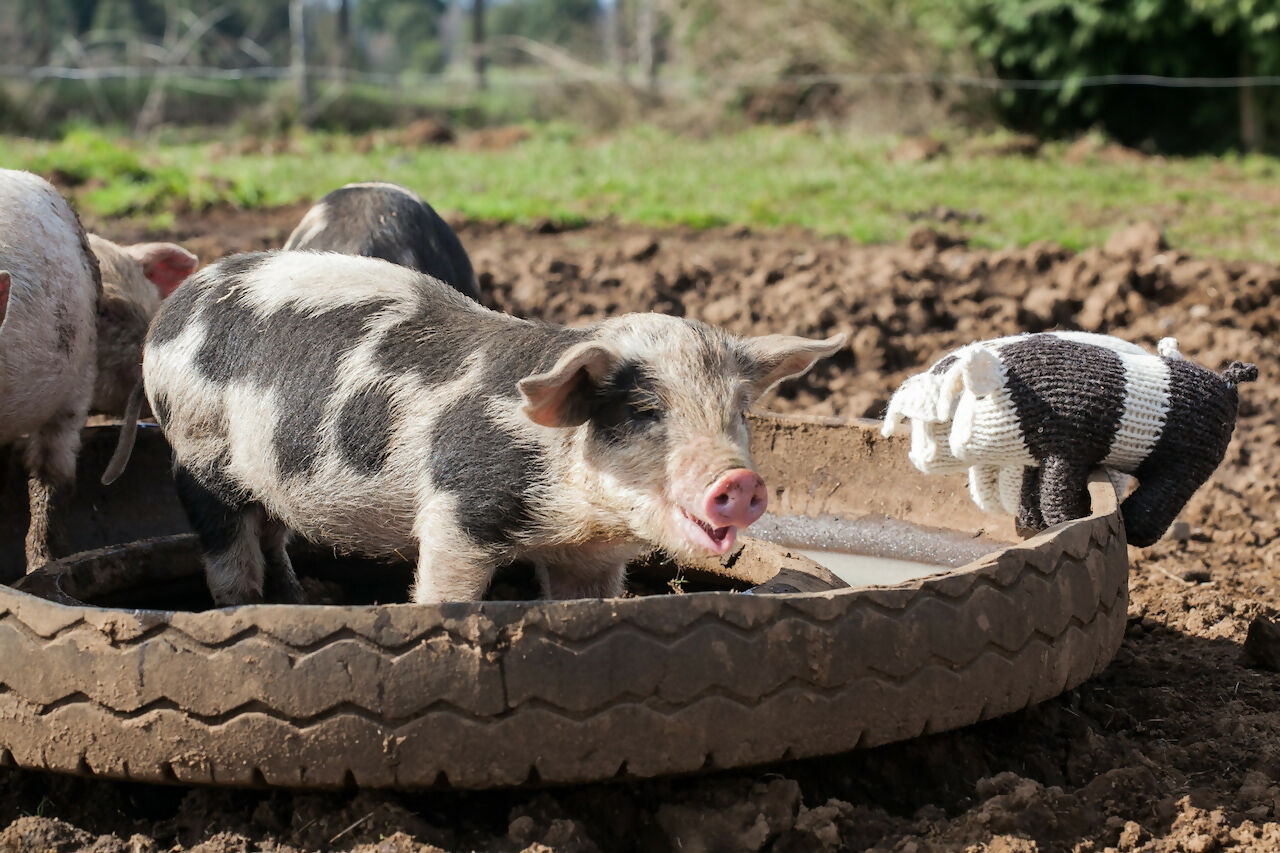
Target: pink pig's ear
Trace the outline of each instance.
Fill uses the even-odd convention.
[[[587,341],[569,348],[548,372],[528,376],[519,381],[518,388],[524,399],[523,412],[531,421],[542,426],[564,428],[577,426],[586,421],[589,413],[583,379],[601,381],[620,360],[619,354],[610,347],[596,341]]]
[[[145,275],[156,287],[162,298],[169,296],[194,270],[198,263],[197,257],[176,244],[168,243],[143,243],[124,247],[124,251],[141,264]]]
[[[758,377],[755,382],[756,397],[761,396],[779,382],[805,373],[820,359],[832,355],[845,345],[847,337],[843,332],[824,340],[817,340],[781,335],[769,335],[748,339],[749,350],[755,361]]]
[[[11,278],[9,271],[0,271],[0,323],[2,323],[6,314]]]

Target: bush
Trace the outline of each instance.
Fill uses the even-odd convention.
[[[1241,95],[1238,89],[1180,89],[1139,86],[1080,87],[1079,81],[1086,76],[1120,74],[1214,77],[1280,73],[1280,0],[1053,0],[1031,3],[1020,0],[971,0],[966,6],[969,40],[977,53],[1001,78],[1066,79],[1069,84],[1059,91],[1005,91],[998,96],[1002,115],[1015,128],[1043,135],[1068,135],[1097,126],[1122,143],[1173,152],[1218,151],[1241,146]],[[1272,89],[1254,90],[1258,117],[1275,113],[1280,97]]]

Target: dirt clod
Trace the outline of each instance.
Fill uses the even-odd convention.
[[[1256,616],[1250,623],[1242,651],[1242,658],[1247,665],[1274,672],[1280,672],[1280,624],[1263,616]]]
[[[1160,229],[1154,223],[1143,221],[1118,230],[1109,237],[1105,247],[1105,252],[1113,257],[1139,260],[1157,255],[1169,247]]]

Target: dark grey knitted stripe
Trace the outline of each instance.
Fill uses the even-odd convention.
[[[1116,353],[1103,347],[1069,341],[1047,334],[1035,334],[1012,342],[1000,348],[1000,358],[1007,370],[1006,382],[1027,446],[1033,457],[1043,460],[1049,457],[1068,458],[1092,468],[1105,458],[1117,433],[1124,410],[1125,373],[1122,362]]]
[[[1183,359],[1166,359],[1170,374],[1169,399],[1164,428],[1154,448],[1134,473],[1141,483],[1156,473],[1176,470],[1187,480],[1199,485],[1213,473],[1225,455],[1236,421],[1238,402],[1238,391],[1212,371]]]
[[[959,358],[953,354],[947,356],[940,360],[930,369],[929,373],[935,375],[941,375],[955,363]]]

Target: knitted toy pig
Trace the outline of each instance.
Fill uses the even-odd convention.
[[[1088,514],[1087,477],[1093,467],[1134,475],[1140,484],[1121,506],[1130,543],[1141,546],[1154,543],[1223,458],[1235,423],[1238,403],[1237,385],[1257,378],[1257,367],[1234,362],[1221,376],[1181,358],[1173,338],[1160,341],[1158,356],[1113,337],[1072,332],[1056,332],[1002,338],[968,345],[940,359],[927,372],[907,379],[891,400],[882,432],[890,436],[903,418],[912,420],[911,461],[925,473],[969,472],[971,495],[987,511],[1017,508],[1019,528],[1033,531]]]

